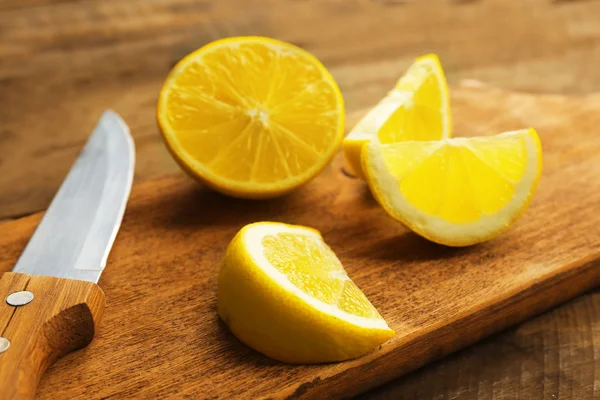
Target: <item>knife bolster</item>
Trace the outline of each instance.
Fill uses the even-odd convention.
[[[0,355],[0,398],[8,400],[33,399],[41,376],[52,363],[69,352],[86,346],[91,342],[98,327],[105,305],[104,293],[99,286],[91,282],[73,280],[61,278],[37,276],[8,272],[0,276],[0,335],[10,341],[10,347]],[[28,304],[17,307],[11,306],[4,300],[12,293],[24,290],[33,293],[34,299]]]

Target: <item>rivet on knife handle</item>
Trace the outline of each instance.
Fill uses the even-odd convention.
[[[69,352],[87,346],[92,340],[104,309],[105,300],[103,292],[95,283],[61,278],[37,276],[8,272],[0,276],[0,289],[15,287],[17,282],[26,282],[27,291],[35,294],[36,300],[24,306],[12,307],[7,304],[2,305],[13,312],[9,320],[0,318],[0,331],[5,339],[10,342],[10,347],[0,354],[0,386],[3,400],[16,400],[33,399],[41,376],[54,361]],[[0,294],[0,298],[5,298],[15,291]]]
[[[0,337],[0,354],[6,351],[10,346],[10,341],[7,339],[3,337]]]
[[[34,298],[34,294],[28,291],[18,291],[13,293],[6,297],[6,301],[9,305],[17,307],[29,304]]]

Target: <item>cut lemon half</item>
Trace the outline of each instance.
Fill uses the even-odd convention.
[[[344,360],[360,356],[376,348],[394,335],[394,331],[390,329],[374,307],[356,285],[351,281],[339,260],[326,244],[318,231],[309,228],[278,223],[261,222],[246,226],[238,233],[229,245],[220,270],[218,281],[217,309],[220,316],[237,338],[256,350],[274,359],[292,363],[320,363]]]
[[[290,44],[262,37],[236,37],[212,42],[187,56],[173,68],[160,92],[157,110],[157,119],[168,149],[185,171],[208,186],[223,193],[238,197],[255,198],[273,197],[287,192],[310,180],[326,166],[337,150],[343,137],[344,121],[343,99],[336,83],[324,66],[310,53]]]
[[[384,99],[366,114],[357,124],[343,141],[344,154],[351,172],[361,179],[366,179],[361,165],[361,148],[376,135],[381,143],[392,143],[409,140],[435,140],[451,137],[451,117],[449,93],[444,73],[438,58],[434,53],[417,59]]]
[[[424,142],[412,141],[385,145],[373,140],[366,145],[362,155],[362,161],[372,193],[390,216],[404,224],[415,232],[432,241],[449,246],[465,246],[491,239],[508,229],[523,212],[529,204],[537,187],[542,169],[542,151],[539,138],[534,129],[527,129],[488,137],[458,138]]]

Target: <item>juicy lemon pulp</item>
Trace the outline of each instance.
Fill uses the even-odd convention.
[[[431,54],[418,58],[396,85],[380,103],[366,114],[364,118],[355,126],[343,142],[344,153],[349,166],[356,176],[365,179],[360,159],[362,146],[376,136],[381,143],[391,143],[410,140],[434,140],[451,137],[451,115],[448,90],[443,70],[436,55]]]
[[[239,232],[229,245],[219,275],[217,307],[219,314],[238,339],[271,358],[294,363],[317,363],[339,361],[360,356],[374,349],[387,340],[394,334],[367,298],[349,278],[340,262],[317,231],[304,227],[265,222],[248,225]]]
[[[536,132],[532,129],[502,134],[490,137],[448,139],[439,141],[421,142],[414,141],[383,145],[376,142],[367,145],[363,154],[363,163],[372,192],[389,214],[423,236],[438,243],[456,246],[469,245],[489,239],[508,229],[529,203],[535,191],[541,172],[541,146]]]
[[[330,248],[325,245],[319,236],[282,233],[277,235],[267,235],[263,240],[264,252],[267,260],[293,284],[308,295],[326,304],[332,305],[350,314],[368,318],[381,318],[376,310],[362,292],[349,278],[340,262]]]
[[[191,175],[219,191],[241,197],[269,197],[285,193],[312,178],[331,160],[342,138],[344,117],[343,101],[336,83],[320,62],[307,52],[292,45],[271,39],[255,37],[242,37],[216,41],[188,55],[172,70],[161,91],[157,111],[159,125],[168,147],[177,160]]]

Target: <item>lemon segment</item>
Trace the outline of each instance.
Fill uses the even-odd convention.
[[[357,124],[343,141],[343,147],[347,164],[353,173],[361,179],[366,179],[361,164],[361,151],[364,144],[370,141],[373,137],[377,137],[381,143],[392,143],[411,140],[433,140],[451,137],[451,114],[448,88],[442,67],[436,55],[432,54],[418,58],[396,84],[384,99],[366,114]]]
[[[390,144],[382,144],[374,140],[366,145],[362,155],[362,161],[372,193],[390,216],[404,224],[417,233],[432,241],[451,246],[465,246],[488,240],[507,230],[528,206],[537,187],[542,168],[542,151],[539,137],[533,128],[489,137],[458,138],[424,142],[413,141]]]
[[[219,273],[217,303],[218,313],[238,339],[265,355],[281,361],[293,363],[319,363],[345,360],[360,356],[374,349],[392,337],[394,333],[359,288],[351,281],[342,265],[331,249],[326,245],[318,231],[309,228],[278,223],[261,222],[246,226],[236,236],[229,245]]]
[[[168,148],[178,163],[192,176],[207,185],[223,193],[238,197],[257,198],[273,197],[287,192],[310,180],[328,164],[342,141],[344,126],[344,109],[342,96],[336,83],[324,66],[312,54],[290,44],[271,39],[258,37],[239,37],[215,41],[188,55],[174,67],[161,89],[157,109],[157,118],[162,135]]]

